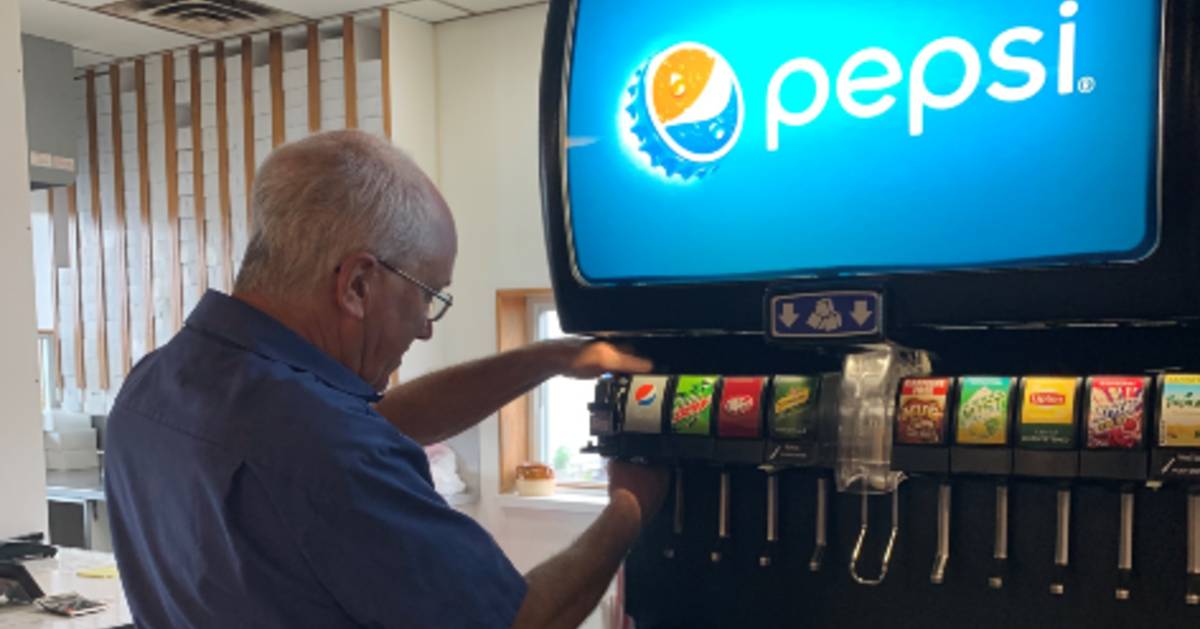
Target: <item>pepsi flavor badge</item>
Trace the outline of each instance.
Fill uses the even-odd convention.
[[[623,432],[658,434],[662,432],[663,403],[668,380],[667,376],[640,375],[633,378],[630,383],[626,400]]]
[[[718,410],[717,433],[721,437],[761,439],[763,411],[762,400],[766,379],[762,377],[725,377],[722,382],[722,391],[721,402]]]

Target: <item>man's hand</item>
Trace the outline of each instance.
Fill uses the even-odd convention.
[[[653,366],[650,361],[627,352],[607,342],[575,338],[567,338],[544,342],[546,346],[558,356],[560,363],[559,372],[563,375],[574,378],[583,379],[595,378],[607,373],[621,373],[636,374],[649,372]]]
[[[667,492],[669,472],[664,468],[613,460],[608,465],[610,502],[628,501],[637,507],[639,521],[643,526],[651,520],[661,506]]]

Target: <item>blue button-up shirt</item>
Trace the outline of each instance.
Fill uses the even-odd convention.
[[[266,314],[229,296],[209,291],[171,342],[141,361],[129,375],[109,418],[106,451],[106,484],[115,552],[131,609],[140,628],[509,627],[524,597],[526,584],[489,535],[471,519],[451,508],[434,490],[423,450],[371,408],[379,394],[358,376]]]

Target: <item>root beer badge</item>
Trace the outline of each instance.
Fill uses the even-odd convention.
[[[1009,424],[1011,415],[1010,400],[1015,378],[1009,377],[962,377],[959,382],[956,431],[956,443],[960,445],[1002,446],[1008,445]]]
[[[1173,448],[1177,447],[1192,448],[1200,447],[1200,374],[1170,374],[1163,377],[1161,381],[1159,427],[1159,443],[1161,447]]]
[[[1073,449],[1076,445],[1076,413],[1078,378],[1070,377],[1030,377],[1023,380],[1022,402],[1019,423],[1018,438],[1020,447],[1038,449]]]
[[[765,377],[728,377],[723,380],[721,402],[718,410],[717,431],[719,437],[748,438],[760,438],[763,412],[762,403],[762,395],[765,384]]]
[[[1095,376],[1089,379],[1087,388],[1088,404],[1086,427],[1086,447],[1090,449],[1138,449],[1142,447],[1146,413],[1146,395],[1150,379],[1142,377]]]
[[[896,443],[908,445],[940,445],[945,443],[949,397],[952,380],[948,378],[909,378],[902,381],[896,414]]]
[[[681,375],[678,379],[672,406],[670,424],[672,433],[677,434],[706,436],[711,434],[712,405],[718,376]]]
[[[662,420],[663,404],[668,376],[636,376],[631,381],[626,399],[623,430],[627,432],[653,434],[660,434],[662,430]]]
[[[796,440],[815,438],[817,434],[817,402],[819,387],[817,378],[805,376],[781,376],[773,377],[771,403],[768,408],[768,426],[772,437],[777,439]]]

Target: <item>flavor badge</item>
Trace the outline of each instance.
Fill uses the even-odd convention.
[[[896,417],[896,442],[901,444],[916,445],[938,445],[944,442],[948,400],[951,383],[950,378],[910,378],[902,381]]]
[[[765,384],[765,377],[728,377],[723,380],[721,401],[717,418],[717,432],[720,437],[761,438],[762,394]]]
[[[1148,378],[1098,376],[1089,379],[1089,401],[1087,421],[1087,448],[1102,449],[1135,449],[1141,447],[1145,422],[1145,399],[1148,383]]]
[[[1078,379],[1070,377],[1025,377],[1019,426],[1019,445],[1026,448],[1045,449],[1070,449],[1075,447],[1076,439],[1075,411]]]
[[[964,377],[959,380],[959,402],[957,408],[956,442],[962,445],[985,445],[1000,446],[1007,445],[1010,416],[1011,391],[1016,378],[1008,377]]]
[[[663,397],[668,377],[664,376],[636,376],[631,381],[625,406],[624,421],[624,432],[657,434],[662,432]]]
[[[673,401],[671,419],[671,429],[674,434],[710,435],[713,399],[718,376],[686,376],[679,376]]]
[[[1159,423],[1159,444],[1164,447],[1200,447],[1200,375],[1171,374],[1164,377],[1161,394],[1161,409]]]
[[[775,376],[773,380],[772,402],[769,415],[769,425],[772,436],[783,439],[803,439],[816,436],[817,418],[818,379],[814,377],[802,376]]]

